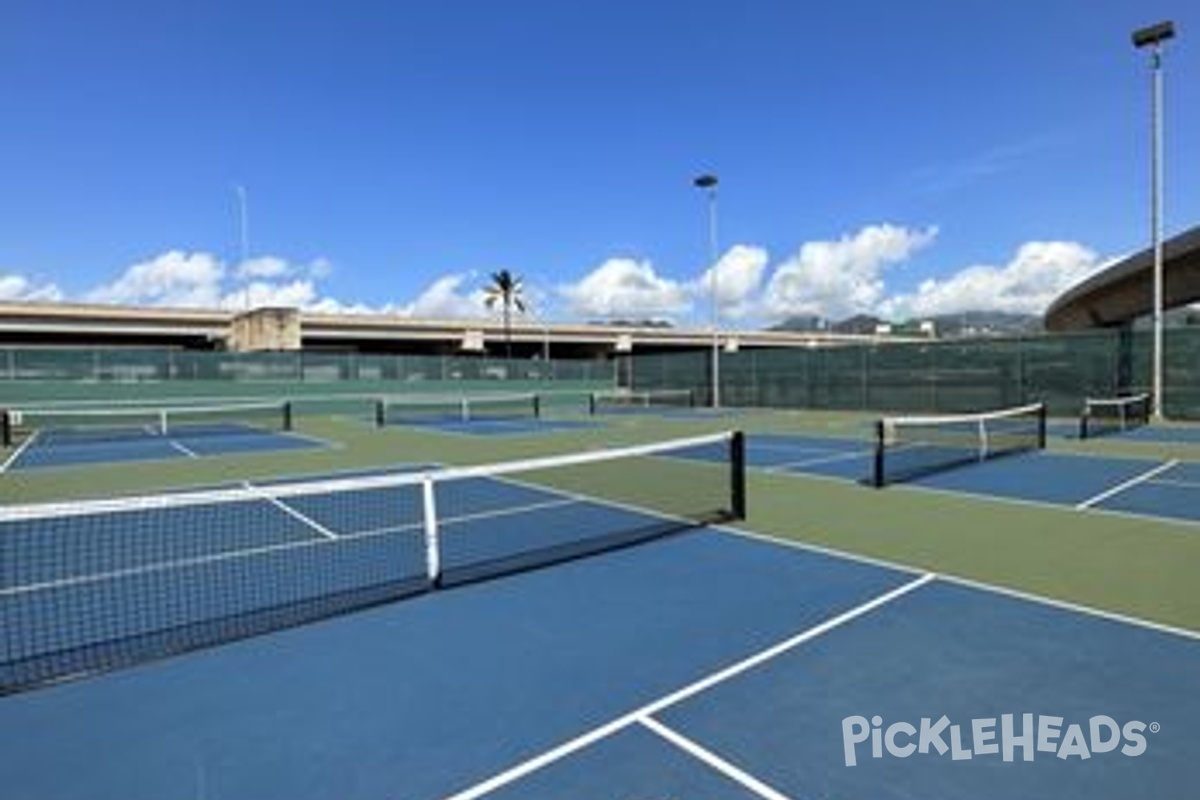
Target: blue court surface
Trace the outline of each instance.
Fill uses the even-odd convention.
[[[264,430],[233,424],[223,424],[202,429],[182,430],[168,435],[131,431],[124,435],[72,439],[32,435],[24,444],[13,452],[0,471],[23,470],[137,461],[165,460],[330,447],[328,442],[292,432]]]
[[[1200,463],[1054,453],[1039,451],[1008,456],[920,477],[882,491],[918,489],[952,492],[992,498],[1098,510],[1186,522],[1200,522]],[[767,434],[748,436],[747,464],[767,471],[792,473],[865,483],[869,482],[874,458],[874,443],[862,440],[829,437]]]
[[[888,798],[1191,798],[1198,780],[1200,639],[1191,634],[1124,621],[923,574],[764,541],[726,530],[702,529],[616,551],[468,585],[77,681],[0,698],[0,785],[13,800],[430,799],[578,800]],[[307,504],[269,503],[242,512],[272,522],[258,526],[202,518],[194,558],[249,543],[228,541],[238,531],[259,530],[258,546],[302,543],[379,565],[381,531],[403,537],[411,522],[396,512],[403,497],[367,492],[348,505],[313,496]],[[525,546],[634,513],[524,486],[488,481],[474,484],[452,525],[464,551]],[[186,537],[187,519],[155,518],[149,510],[145,535]],[[105,563],[88,566],[108,575],[136,565]]]
[[[1161,425],[1140,427],[1118,434],[1122,439],[1158,443],[1200,445],[1200,426],[1192,426],[1186,427],[1175,425]]]
[[[1130,428],[1129,430],[1108,432],[1097,438],[1101,440],[1112,438],[1118,440],[1159,444],[1200,445],[1200,426],[1165,425],[1144,425]],[[1080,438],[1080,425],[1078,420],[1051,419],[1047,423],[1047,432],[1049,436],[1076,440]]]

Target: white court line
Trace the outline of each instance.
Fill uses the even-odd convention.
[[[243,486],[294,518],[300,521],[328,539],[333,540],[339,540],[339,535],[275,497],[271,496],[268,492],[248,481],[243,481]]]
[[[1193,640],[1200,641],[1200,632],[1067,601],[942,572],[938,572],[939,581],[963,586],[978,591],[1010,597],[1023,601],[1055,608]],[[813,553],[833,558],[916,575],[924,574],[925,570],[913,566],[815,544],[782,538],[778,536],[726,526],[713,526],[714,530],[730,535],[805,553]]]
[[[812,639],[874,610],[933,581],[937,576],[932,573],[925,573],[920,577],[778,643],[615,719],[458,793],[449,796],[444,800],[476,800],[488,793],[508,785],[548,765],[634,724],[639,724],[641,720],[741,674],[807,642]]]
[[[561,498],[534,503],[488,510],[454,516],[437,516],[439,529],[452,525],[482,520],[488,520],[548,509],[578,504],[582,501],[572,498]],[[363,538],[412,531],[423,531],[425,522],[420,521],[391,526],[361,530],[342,534],[337,538],[344,539]]]
[[[778,472],[830,463],[860,459],[872,455],[874,451],[868,450],[861,450],[848,453],[844,452],[833,455],[792,462],[786,462],[772,465],[762,468],[768,472]]]
[[[1147,481],[1160,474],[1169,470],[1179,463],[1177,459],[1172,459],[1133,478],[1115,486],[1075,505],[1076,510],[1087,509],[1107,499]]]
[[[10,456],[0,467],[0,473],[6,472],[9,468],[18,458],[33,442],[41,431],[35,430]]]
[[[1090,514],[1096,514],[1121,519],[1150,522],[1162,525],[1195,529],[1200,520],[1190,518],[1163,516],[1151,513],[1125,511],[1100,507],[1080,509],[1068,503],[991,494],[970,490],[941,488],[924,484],[902,482],[888,485],[888,492],[906,492],[923,493],[963,500],[980,501],[1027,508],[1062,512],[1085,511]],[[794,479],[830,481],[846,486],[846,479],[815,473],[771,473],[771,475]],[[1194,534],[1193,530],[1181,531],[1189,536]]]
[[[778,791],[685,736],[648,716],[639,717],[640,724],[708,766],[752,792],[765,800],[791,800],[788,796]]]
[[[291,541],[242,550],[227,551],[165,562],[160,562],[97,573],[92,573],[29,584],[0,587],[0,598],[12,597],[99,583],[157,573],[215,564],[293,550],[307,549],[316,546],[329,546],[330,539],[307,539],[302,541]]]
[[[794,444],[773,444],[768,442],[764,442],[759,439],[752,439],[753,433],[747,435],[751,439],[753,449],[761,451],[794,452],[813,452],[817,453],[842,452],[840,448],[825,446]],[[857,444],[858,442],[851,441],[850,444]]]
[[[1076,613],[1188,639],[1194,641],[1200,641],[1200,632],[1190,630],[1114,612],[1083,605],[1064,600],[1033,594],[1019,590],[986,583],[963,577],[940,574],[939,579],[943,582],[959,585],[976,590],[995,594]]]
[[[284,431],[265,431],[265,433],[276,436],[310,442],[319,446],[335,449],[339,449],[345,447],[341,443],[293,430],[286,430]]]
[[[199,454],[184,445],[175,439],[170,439],[169,444],[174,448],[190,458],[200,458]]]
[[[291,541],[240,550],[234,550],[164,562],[158,562],[104,572],[91,573],[36,583],[0,588],[0,598],[45,592],[150,574],[210,565],[234,560],[309,548],[315,545],[325,546],[331,543],[345,543],[423,529],[423,523],[419,522],[332,535],[327,538],[316,540]],[[458,523],[511,515],[547,508],[566,506],[578,502],[572,499],[558,499],[540,503],[439,519],[439,525],[446,526]],[[251,487],[262,492],[261,487]]]
[[[1194,481],[1175,479],[1162,479],[1160,480],[1154,480],[1155,485],[1168,487],[1185,489],[1200,490],[1200,481]]]

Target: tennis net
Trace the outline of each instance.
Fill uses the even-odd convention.
[[[744,447],[741,434],[732,432],[612,450],[601,450],[482,466],[348,475],[334,478],[81,502],[0,507],[0,693],[9,693],[329,617],[439,588],[534,568],[745,515]]]
[[[1111,398],[1086,398],[1080,418],[1079,437],[1085,439],[1121,432],[1149,424],[1151,411],[1151,396],[1147,393],[1130,396]]]
[[[50,406],[42,408],[14,408],[5,410],[0,418],[0,435],[5,446],[13,446],[35,435],[42,444],[68,443],[168,436],[226,435],[239,433],[290,430],[292,426],[292,408],[288,401],[201,406],[169,406],[151,407],[132,405],[100,407]]]
[[[540,396],[535,393],[506,393],[456,396],[428,395],[399,395],[380,398],[376,407],[376,421],[379,426],[394,424],[426,423],[446,421],[469,421],[515,419],[535,419],[540,417],[541,407]]]
[[[594,392],[589,395],[589,413],[592,415],[649,409],[691,408],[695,406],[694,392],[689,389],[662,389],[636,390],[626,389]]]
[[[1009,454],[1044,448],[1046,439],[1046,409],[1043,403],[981,413],[954,415],[885,417],[877,422],[873,484],[878,487]]]

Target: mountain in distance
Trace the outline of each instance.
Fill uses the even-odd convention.
[[[859,314],[837,322],[811,315],[791,317],[769,328],[769,330],[796,332],[832,332],[850,334],[874,334],[885,328],[896,334],[920,335],[922,322],[932,322],[938,338],[966,337],[1017,336],[1043,332],[1042,319],[1039,315],[992,311],[971,311],[960,313],[939,315],[897,323],[891,323],[869,314]]]
[[[938,315],[930,318],[934,322],[938,337],[984,336],[1014,336],[1035,334],[1044,332],[1042,316],[1032,314],[992,311],[971,311],[957,314]]]

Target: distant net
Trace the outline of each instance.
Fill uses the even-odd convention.
[[[1122,432],[1146,425],[1150,422],[1152,404],[1150,394],[1144,393],[1132,396],[1111,398],[1086,398],[1080,420],[1079,434],[1081,439],[1093,438]]]
[[[15,408],[4,410],[0,425],[4,446],[11,446],[36,435],[40,444],[62,444],[111,441],[151,437],[221,435],[290,430],[292,426],[291,404],[287,402],[261,402],[203,406],[173,406],[155,407],[128,405],[104,407],[50,406],[42,408]]]
[[[1046,408],[1042,403],[982,413],[951,415],[886,417],[877,422],[873,484],[879,487],[1014,453],[1044,448],[1046,439]]]
[[[435,423],[440,422],[529,419],[538,419],[541,414],[541,399],[537,393],[507,393],[453,396],[429,395],[397,395],[378,399],[376,410],[377,425]]]
[[[726,433],[646,445],[475,467],[351,476],[335,479],[95,501],[0,507],[0,693],[7,693],[328,617],[433,589],[538,567],[745,515],[744,452],[741,433]]]
[[[594,392],[589,395],[589,413],[593,415],[608,413],[615,413],[653,409],[691,408],[695,406],[695,393],[690,389],[650,389],[648,390],[615,390]]]

